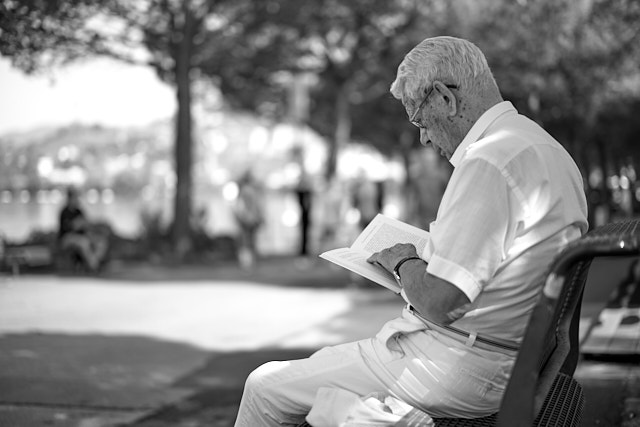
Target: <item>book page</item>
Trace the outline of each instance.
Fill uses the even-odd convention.
[[[380,266],[371,264],[366,261],[370,255],[362,251],[355,250],[351,248],[339,248],[322,253],[320,257],[332,262],[340,266],[356,273],[391,290],[396,293],[400,293],[400,288],[393,277],[393,275]]]
[[[426,231],[395,219],[378,214],[356,239],[351,247],[354,249],[361,250],[369,254],[374,253],[398,243],[411,243],[416,247],[418,256],[422,256],[425,248],[429,240],[429,233]]]
[[[401,290],[392,275],[380,266],[371,264],[366,261],[373,253],[392,246],[398,243],[412,243],[416,247],[418,255],[422,255],[429,240],[429,232],[423,230],[395,219],[378,214],[356,239],[350,248],[339,248],[322,253],[320,257],[339,265],[381,285],[397,293]]]

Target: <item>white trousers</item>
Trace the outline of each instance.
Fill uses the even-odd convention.
[[[333,387],[349,391],[361,396],[376,393],[393,396],[433,416],[448,416],[477,417],[497,411],[514,362],[514,357],[469,346],[434,331],[424,329],[397,333],[398,325],[406,326],[406,319],[399,318],[388,323],[376,337],[322,349],[306,359],[266,363],[251,373],[247,379],[235,427],[298,425],[313,406],[323,404],[315,401],[316,393],[321,387]]]

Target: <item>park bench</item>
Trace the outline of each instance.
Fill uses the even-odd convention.
[[[580,426],[584,404],[583,388],[573,377],[579,358],[579,332],[580,310],[583,292],[591,262],[594,258],[604,256],[638,256],[640,252],[640,220],[629,220],[599,227],[567,246],[553,261],[541,278],[543,286],[542,295],[534,308],[509,381],[498,412],[489,416],[472,419],[450,418],[433,418],[436,427],[497,426],[501,427],[548,426]],[[399,427],[421,427],[429,416],[414,408],[395,425]],[[309,426],[304,422],[298,427]]]
[[[25,245],[5,246],[0,260],[0,264],[14,275],[19,274],[21,269],[27,267],[41,267],[52,266],[54,263],[54,257],[52,248],[48,245],[40,244],[27,244]]]

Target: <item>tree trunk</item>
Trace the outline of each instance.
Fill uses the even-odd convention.
[[[193,15],[185,6],[182,36],[177,46],[175,57],[175,77],[176,83],[177,109],[175,143],[175,154],[176,190],[174,200],[174,216],[171,236],[174,254],[181,260],[191,249],[192,245],[190,233],[190,225],[192,190],[192,123],[191,100],[191,87],[190,76],[194,29]]]
[[[329,147],[329,153],[327,162],[326,177],[328,181],[335,175],[337,166],[338,155],[341,149],[349,142],[351,135],[351,129],[352,125],[350,113],[350,107],[347,86],[345,83],[338,92],[336,103],[335,121],[336,125],[333,140]]]

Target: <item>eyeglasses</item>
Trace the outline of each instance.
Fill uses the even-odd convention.
[[[410,118],[410,122],[415,126],[421,129],[426,128],[418,121],[416,119],[419,113],[426,104],[429,97],[433,90],[433,85],[430,85],[428,89],[425,91],[425,95],[423,99],[418,106]],[[445,87],[452,89],[458,89],[457,85],[446,84]]]

